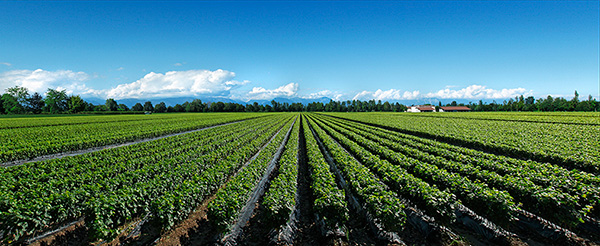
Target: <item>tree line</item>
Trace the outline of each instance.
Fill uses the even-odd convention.
[[[588,96],[587,100],[579,100],[579,93],[575,90],[574,96],[570,101],[562,97],[553,97],[549,95],[545,98],[536,99],[532,96],[526,97],[522,95],[506,100],[501,103],[497,103],[494,101],[488,104],[480,100],[477,104],[469,103],[468,107],[475,111],[544,111],[548,112],[555,111],[600,111],[600,102],[598,101],[590,95]]]
[[[258,103],[246,104],[218,102],[206,103],[198,99],[173,106],[168,106],[163,102],[153,105],[149,100],[143,104],[137,103],[130,108],[124,104],[120,104],[113,98],[108,98],[104,104],[95,105],[84,100],[78,95],[67,95],[66,90],[58,90],[49,88],[45,94],[45,97],[36,92],[32,94],[24,87],[17,86],[6,89],[0,98],[0,114],[36,114],[45,113],[50,114],[73,113],[119,113],[152,112],[160,113],[173,112],[300,112],[304,111],[317,112],[370,112],[374,111],[389,112],[405,112],[407,108],[404,104],[371,100],[365,101],[356,100],[321,102],[312,102],[305,105],[301,103],[283,103],[272,100],[269,104],[263,105]],[[485,103],[481,100],[477,103],[459,104],[455,101],[445,106],[466,106],[475,111],[600,111],[600,103],[590,95],[587,100],[579,101],[579,95],[576,90],[574,96],[570,101],[560,97],[551,97],[536,99],[531,96],[526,98],[522,95],[512,99],[506,100],[501,103]],[[438,106],[442,106],[441,101]]]

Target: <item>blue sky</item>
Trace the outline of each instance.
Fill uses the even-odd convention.
[[[243,100],[283,97],[299,97],[310,98],[326,96],[336,99],[371,99],[394,100],[428,98],[498,99],[521,94],[543,97],[549,94],[570,97],[576,89],[584,97],[599,94],[599,1],[441,1],[353,2],[247,1],[212,2],[181,1],[175,2],[112,1],[108,2],[32,2],[2,1],[0,9],[0,90],[17,85],[41,92],[51,87],[86,96],[122,98],[143,98],[189,96],[217,96]]]

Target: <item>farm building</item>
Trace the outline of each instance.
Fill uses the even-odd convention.
[[[439,111],[442,112],[466,112],[471,111],[471,109],[465,106],[448,106],[444,107],[440,107]]]
[[[407,112],[435,112],[435,107],[430,105],[417,105],[415,106],[411,106],[408,110],[407,108]]]

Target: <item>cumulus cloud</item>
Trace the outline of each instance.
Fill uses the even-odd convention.
[[[369,100],[373,99],[378,100],[412,100],[422,98],[456,99],[501,99],[514,97],[520,95],[529,95],[530,92],[523,88],[507,88],[498,90],[494,89],[490,89],[485,86],[479,85],[472,85],[465,88],[459,89],[450,89],[457,86],[446,86],[446,88],[435,92],[431,92],[423,94],[418,90],[412,91],[403,91],[395,89],[391,89],[384,91],[380,89],[376,91],[364,91],[357,93],[352,100]]]
[[[410,100],[415,99],[419,97],[420,93],[419,91],[407,91],[401,92],[403,91],[395,89],[391,89],[384,91],[380,89],[374,92],[372,91],[364,91],[360,92],[354,96],[353,100],[372,100],[370,99],[386,101],[387,100]]]
[[[236,73],[219,69],[214,71],[204,70],[172,71],[163,74],[151,72],[147,74],[142,78],[136,81],[119,85],[110,89],[93,89],[86,86],[85,82],[91,79],[91,76],[83,72],[76,72],[69,70],[48,71],[40,69],[36,70],[14,70],[0,73],[0,89],[4,89],[15,86],[21,86],[27,88],[33,92],[44,93],[49,88],[65,90],[70,94],[77,94],[96,97],[121,99],[126,98],[145,98],[168,97],[195,96],[228,96],[233,89],[250,83],[248,80],[238,81],[233,79]],[[116,70],[122,70],[122,67]]]
[[[262,100],[271,99],[277,97],[292,97],[297,95],[298,87],[298,83],[290,83],[279,87],[275,89],[266,89],[262,87],[254,87],[248,94],[248,98],[256,100]]]
[[[151,72],[147,74],[142,78],[134,82],[126,84],[121,84],[116,87],[106,91],[107,97],[116,99],[129,98],[146,98],[167,97],[190,96],[206,95],[211,96],[227,96],[233,88],[246,84],[250,81],[243,81],[241,82],[233,80],[235,73],[228,71],[219,69],[214,71],[204,70],[170,71],[164,74]]]
[[[514,97],[519,95],[526,94],[527,90],[523,88],[507,88],[499,90],[490,89],[485,86],[479,85],[472,85],[462,89],[455,90],[448,88],[443,89],[436,92],[428,93],[424,97],[430,98],[453,99],[501,99]]]
[[[83,82],[89,80],[90,76],[83,72],[76,72],[69,70],[46,71],[41,69],[35,70],[14,70],[0,73],[0,88],[4,89],[15,86],[19,86],[27,88],[33,92],[44,93],[49,88],[62,90],[63,89],[67,90],[67,93],[84,93],[90,91]]]
[[[1,64],[7,66],[12,66],[12,64],[7,62],[4,62],[0,63]]]
[[[332,99],[336,101],[340,101],[343,96],[343,94],[338,92],[333,92],[329,90],[324,90],[314,93],[312,93],[306,96],[301,97],[307,99],[316,99],[324,97],[327,97]]]

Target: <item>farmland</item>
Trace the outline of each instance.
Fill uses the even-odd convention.
[[[600,119],[597,113],[530,113],[222,113],[0,118],[0,224],[0,244],[45,244],[172,245],[238,244],[245,245],[289,244],[300,245],[449,244],[504,245],[597,245],[600,241]]]

